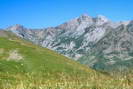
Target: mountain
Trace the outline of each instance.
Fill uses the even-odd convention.
[[[117,52],[121,52],[122,49],[118,50],[116,46],[117,46],[117,43],[113,42],[116,40],[119,40],[118,41],[124,36],[122,39],[130,43],[128,44],[124,43],[124,46],[129,46],[131,42],[130,41],[132,40],[131,33],[132,21],[114,22],[113,22],[105,17],[106,16],[99,15],[96,17],[91,17],[85,14],[81,15],[81,16],[64,23],[56,27],[52,27],[41,29],[28,29],[20,25],[10,26],[12,27],[7,28],[7,30],[12,32],[16,34],[18,36],[25,39],[30,41],[41,46],[55,51],[70,58],[80,62],[80,63],[85,64],[95,69],[104,70],[108,70],[108,69],[112,70],[115,64],[118,68],[119,70],[120,65],[124,67],[125,68],[123,65],[128,65],[132,66],[131,60],[126,63],[128,61],[122,61],[126,58],[129,59],[132,57],[127,53],[121,53],[122,56],[120,58],[120,55],[112,54],[109,57],[108,53],[113,52],[115,52],[112,50],[117,50]],[[116,59],[112,59],[113,57],[117,57]],[[130,29],[130,32],[128,32],[128,29]],[[106,43],[104,45],[104,39]],[[129,52],[129,50],[126,50],[126,52]],[[117,59],[119,58],[119,60],[117,63]],[[105,49],[108,49],[106,52]],[[103,56],[106,56],[104,59]],[[127,69],[130,66],[126,67]],[[124,30],[127,29],[127,31]],[[100,54],[100,58],[99,56]],[[102,58],[101,56],[102,54]]]
[[[87,54],[78,60],[83,64],[87,64],[87,65],[92,67],[93,68],[107,71],[111,70],[122,71],[127,71],[130,67],[132,70],[133,66],[133,33],[133,21],[132,21],[127,25],[125,25],[123,24],[114,29],[113,28],[108,29],[105,34],[104,37],[95,44],[93,46],[91,49]]]
[[[79,89],[83,88],[84,89],[104,89],[102,88],[111,89],[130,89],[132,86],[132,80],[129,76],[124,78],[120,77],[120,76],[115,78],[115,79],[107,73],[102,73],[91,69],[78,63],[63,56],[46,48],[43,48],[39,46],[33,44],[16,36],[12,33],[8,31],[1,30],[0,33],[0,89],[75,89],[73,88]]]
[[[54,50],[68,57],[72,58],[76,60],[79,58],[90,49],[91,44],[95,44],[97,41],[101,39],[105,31],[108,27],[108,26],[113,25],[107,18],[101,15],[100,15],[95,18],[93,18],[85,14],[83,14],[78,18],[72,19],[72,20],[60,25],[56,27],[52,27],[44,29],[36,30],[24,28],[23,26],[19,25],[12,26],[6,29],[10,30],[19,36],[23,38],[31,41],[44,47],[46,47],[50,49]]]

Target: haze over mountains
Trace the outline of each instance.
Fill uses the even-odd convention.
[[[105,17],[106,16],[98,15],[98,16],[94,18],[89,16],[85,14],[84,14],[79,17],[71,20],[60,25],[56,27],[51,27],[43,29],[28,29],[20,25],[18,25],[12,26],[6,29],[6,30],[10,31],[14,33],[18,36],[30,41],[34,43],[53,50],[70,58],[80,62],[80,63],[88,65],[90,67],[100,70],[106,70],[104,71],[113,70],[123,70],[133,66],[133,33],[133,21],[113,22]]]

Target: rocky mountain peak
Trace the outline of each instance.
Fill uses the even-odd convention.
[[[93,18],[87,14],[83,14],[78,18],[85,18],[83,19],[88,18]]]
[[[18,24],[11,26],[6,29],[13,30],[21,30],[25,28],[21,25],[19,24]]]
[[[77,19],[80,23],[85,22],[92,22],[92,17],[86,14],[83,14]]]
[[[96,18],[96,23],[99,25],[101,25],[105,23],[109,22],[108,18],[102,15],[98,15]]]
[[[108,18],[102,15],[98,15],[97,18],[97,19],[101,20],[105,22],[109,21]]]

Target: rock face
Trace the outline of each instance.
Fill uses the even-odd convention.
[[[122,71],[127,70],[129,67],[133,67],[133,33],[133,23],[132,21],[127,25],[121,24],[121,25],[114,29],[111,28],[105,31],[107,32],[105,34],[96,44],[95,43],[91,49],[86,55],[79,59],[80,62],[87,65],[92,67],[93,68],[100,70],[111,71],[111,70]]]
[[[52,27],[48,28],[34,30],[25,28],[23,26],[19,25],[12,26],[6,29],[13,32],[17,35],[23,38],[31,41],[34,43],[53,50],[57,51],[57,52],[75,60],[77,60],[84,64],[85,64],[92,67],[96,69],[102,69],[102,71],[105,67],[108,69],[106,66],[112,66],[116,65],[120,62],[120,65],[124,64],[128,65],[129,61],[132,61],[132,52],[133,36],[132,38],[133,32],[133,23],[132,21],[124,22],[118,22],[116,23],[109,20],[104,16],[100,15],[96,16],[98,17],[93,18],[85,14],[77,18],[71,20],[67,22],[56,27]]]

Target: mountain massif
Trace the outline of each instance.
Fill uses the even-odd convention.
[[[99,15],[98,16],[94,18],[84,14],[77,18],[71,20],[60,25],[56,27],[52,27],[41,29],[28,29],[20,25],[17,25],[9,27],[6,30],[10,31],[14,33],[18,36],[41,46],[58,52],[59,53],[79,62],[95,69],[108,71],[109,70],[123,70],[133,66],[133,21],[114,22],[110,20],[108,20],[105,16]]]

